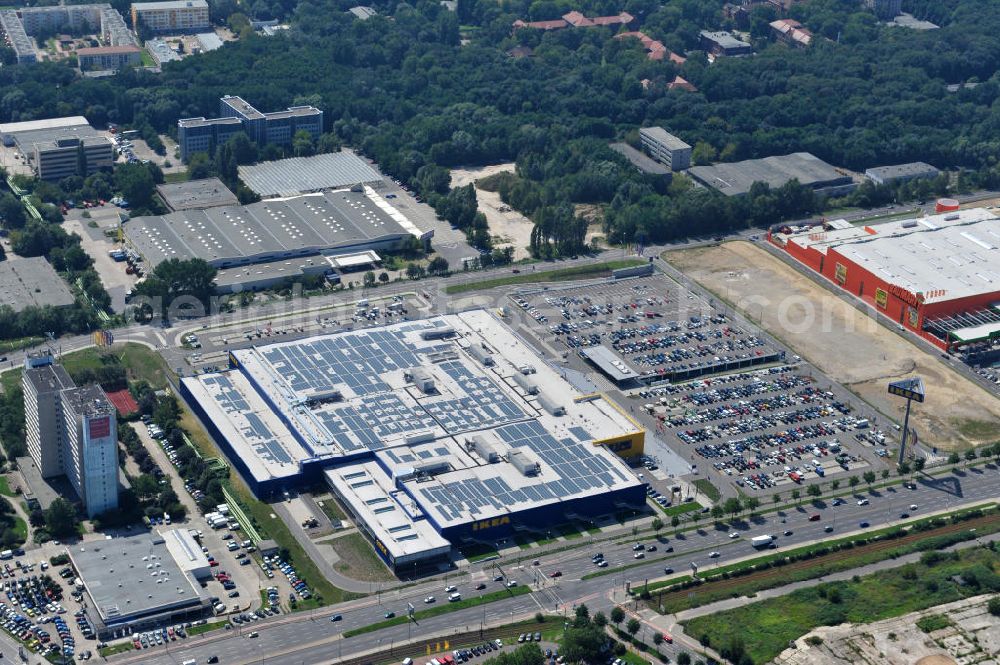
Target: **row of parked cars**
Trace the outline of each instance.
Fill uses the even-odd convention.
[[[144,632],[133,635],[133,647],[138,650],[165,644],[187,636],[185,628],[181,625],[177,625]]]

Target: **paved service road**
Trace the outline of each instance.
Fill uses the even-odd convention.
[[[275,617],[252,625],[260,636],[253,640],[242,635],[249,629],[222,631],[172,644],[169,654],[158,648],[112,658],[113,662],[162,664],[175,663],[191,657],[203,662],[211,655],[219,655],[221,663],[327,663],[344,656],[432,636],[444,636],[485,623],[495,625],[542,611],[551,613],[572,612],[573,604],[584,602],[594,611],[611,609],[613,592],[622,602],[624,582],[638,584],[663,577],[664,566],[670,566],[680,574],[686,573],[693,561],[702,571],[756,554],[747,540],[754,535],[774,534],[782,547],[863,531],[859,522],[871,522],[871,528],[898,522],[903,511],[916,517],[995,497],[1000,471],[992,466],[938,477],[918,478],[915,491],[897,486],[870,492],[860,485],[856,496],[846,496],[844,504],[834,507],[829,501],[818,507],[805,503],[801,507],[718,528],[711,523],[677,538],[666,528],[657,542],[648,533],[639,541],[646,545],[656,544],[658,551],[646,553],[641,565],[623,571],[614,569],[634,563],[631,538],[623,535],[618,544],[605,543],[540,557],[541,566],[533,567],[529,559],[504,570],[510,577],[533,587],[533,593],[456,612],[347,639],[338,639],[341,632],[381,621],[388,610],[404,616],[409,601],[419,610],[427,606],[421,600],[431,592],[442,602],[444,582],[437,581],[369,597],[308,614]],[[472,581],[458,583],[464,598],[503,588],[487,566],[474,566]],[[608,575],[584,580],[583,575],[599,570],[590,560],[599,548],[610,563]],[[400,658],[424,651],[423,642],[400,652]],[[563,573],[557,581],[546,577],[557,569]],[[473,590],[479,580],[488,586],[484,592]],[[857,497],[867,497],[869,505],[857,506]],[[342,622],[329,622],[330,615],[342,614]],[[818,522],[808,520],[813,513],[822,516]],[[709,558],[709,551],[719,551],[719,558]],[[737,539],[728,537],[732,530],[741,534]],[[663,551],[672,545],[674,553]],[[792,536],[781,535],[791,529]]]

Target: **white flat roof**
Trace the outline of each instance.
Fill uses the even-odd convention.
[[[85,117],[81,116],[71,116],[69,117],[64,117],[18,122],[0,124],[0,133],[5,134],[60,128],[73,127],[89,124]]]
[[[444,554],[450,551],[451,546],[423,516],[422,511],[408,495],[395,487],[392,480],[376,462],[368,461],[325,471],[328,482],[361,519],[374,537],[386,547],[397,566],[406,563],[407,559],[415,560]]]
[[[597,442],[641,432],[640,426],[602,396],[581,394],[500,321],[483,309],[233,351],[238,368],[224,373],[188,377],[182,380],[258,481],[293,476],[305,460],[374,457],[440,527],[634,486],[637,482],[619,457]],[[491,460],[469,450],[470,442],[478,437],[497,453]],[[411,378],[414,373],[426,375],[434,384],[426,393]],[[538,390],[529,395],[514,379],[523,374]],[[484,364],[473,348],[482,345],[491,353],[491,364]],[[538,474],[521,472],[536,463]]]
[[[825,253],[831,248],[889,282],[916,294],[923,294],[924,303],[955,299],[985,293],[1000,292],[1000,221],[991,211],[977,208],[944,213],[921,218],[900,220],[874,225],[824,231],[813,230],[781,236],[784,241]]]
[[[1000,322],[992,322],[979,325],[956,329],[949,331],[950,335],[963,342],[971,342],[986,339],[996,334],[1000,333]]]

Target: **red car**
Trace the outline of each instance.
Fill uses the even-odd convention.
[[[662,636],[665,643],[671,644],[673,643],[673,639],[671,635],[667,633],[663,633]]]

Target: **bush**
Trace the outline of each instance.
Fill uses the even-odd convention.
[[[994,616],[1000,616],[1000,596],[995,596],[988,601],[987,608],[990,614]]]
[[[806,638],[805,642],[811,646],[818,646],[822,644],[823,640],[821,637],[813,635]]]

